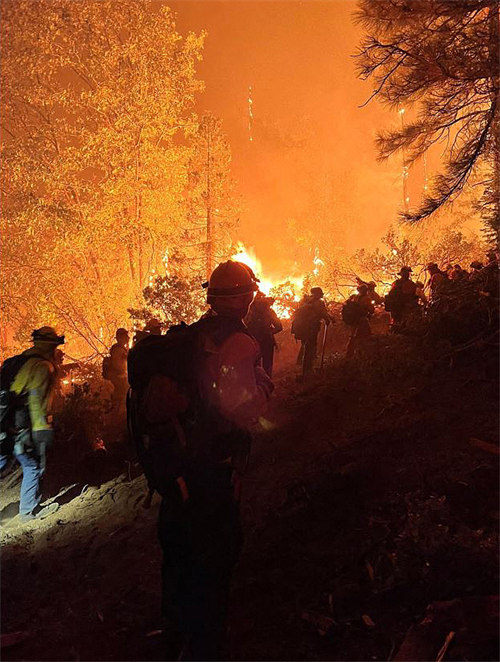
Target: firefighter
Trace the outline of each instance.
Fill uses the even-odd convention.
[[[9,398],[5,413],[11,427],[1,434],[12,438],[12,448],[3,448],[0,458],[0,471],[4,469],[13,454],[21,466],[23,473],[20,491],[20,505],[19,510],[21,521],[43,519],[57,510],[59,505],[55,502],[45,507],[40,507],[41,497],[40,482],[45,471],[47,450],[53,442],[53,432],[51,411],[56,379],[56,369],[54,363],[56,347],[64,343],[64,336],[59,336],[52,327],[45,326],[32,332],[33,348],[27,350],[20,355],[7,360],[2,367],[2,389],[8,389]]]
[[[124,409],[126,396],[128,390],[127,367],[127,359],[129,344],[129,335],[127,330],[123,328],[118,328],[115,335],[116,341],[110,348],[110,363],[108,377],[112,383],[114,388],[112,395],[112,399],[115,406],[120,411]]]
[[[391,330],[396,331],[418,314],[418,303],[417,286],[415,282],[411,280],[412,269],[408,266],[403,266],[397,274],[401,277],[392,283],[391,289],[386,297],[385,304],[386,309],[391,313]]]
[[[313,287],[310,291],[310,295],[304,297],[294,317],[292,325],[292,333],[295,335],[296,339],[301,341],[301,345],[297,360],[297,364],[302,366],[302,376],[305,377],[311,373],[313,369],[315,359],[317,355],[317,339],[321,326],[322,319],[326,327],[330,324],[331,318],[327,310],[325,302],[323,298],[324,294],[320,287]]]
[[[444,292],[449,281],[447,273],[439,269],[437,263],[431,262],[427,264],[426,269],[428,271],[430,278],[429,284],[430,296],[431,301],[436,301]]]
[[[162,325],[161,321],[155,318],[151,318],[146,324],[142,330],[137,330],[134,335],[133,340],[133,346],[135,346],[139,341],[152,335],[162,335]]]
[[[417,298],[417,303],[421,309],[426,306],[428,302],[427,297],[425,293],[425,287],[424,282],[418,281],[414,284],[416,285],[416,289],[415,293]]]
[[[259,291],[250,307],[249,312],[245,320],[247,327],[259,344],[262,357],[262,365],[269,377],[272,377],[274,351],[276,344],[274,336],[283,330],[283,326],[272,306],[274,302],[274,298],[268,297]]]
[[[187,449],[196,448],[184,463],[181,475],[172,483],[170,493],[162,499],[159,518],[159,537],[163,552],[163,612],[171,633],[179,632],[183,644],[182,659],[201,660],[227,659],[222,652],[225,636],[228,600],[232,570],[238,558],[241,545],[239,510],[239,470],[246,462],[249,450],[250,428],[261,416],[274,386],[259,363],[260,352],[256,340],[250,335],[243,322],[258,286],[253,272],[240,262],[228,261],[216,267],[207,284],[207,300],[211,311],[188,329],[197,336],[195,356],[197,395],[196,412],[183,432]]]
[[[376,285],[375,281],[370,281],[366,283],[367,289],[367,293],[370,299],[371,303],[375,306],[382,305],[384,302],[384,298],[376,290]]]
[[[481,271],[481,290],[484,295],[497,299],[499,296],[499,274],[498,251],[489,251],[487,254],[487,264]]]
[[[449,276],[450,280],[455,282],[467,280],[468,276],[468,272],[462,268],[460,264],[455,264]]]
[[[152,335],[161,335],[162,331],[162,325],[161,321],[156,318],[151,318],[147,323],[144,328],[145,332]]]
[[[359,311],[359,315],[358,320],[354,326],[348,346],[346,356],[352,357],[355,351],[361,347],[371,335],[371,329],[369,321],[369,317],[374,313],[375,309],[372,300],[373,292],[370,292],[366,284],[362,284],[357,287],[358,293],[350,297],[350,300],[356,303]]]

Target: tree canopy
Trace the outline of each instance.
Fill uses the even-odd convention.
[[[2,224],[3,251],[2,288],[3,319],[25,334],[36,324],[59,321],[70,336],[80,336],[94,352],[103,352],[116,327],[127,320],[127,307],[141,294],[153,269],[159,268],[166,249],[179,242],[186,215],[187,164],[190,153],[186,135],[197,122],[193,114],[195,95],[203,89],[195,74],[205,35],[188,34],[184,39],[176,30],[173,12],[149,2],[125,0],[80,3],[69,0],[7,0],[2,3],[1,37],[6,47],[2,59],[2,185],[4,197]]]
[[[238,221],[239,201],[235,193],[235,186],[231,174],[231,152],[229,144],[223,132],[221,120],[210,113],[204,113],[190,139],[190,151],[188,165],[189,174],[187,191],[188,211],[185,236],[186,240],[185,249],[186,257],[192,265],[191,270],[208,278],[216,263],[228,258],[231,253],[232,238],[231,233]]]
[[[373,81],[374,89],[370,98],[377,97],[394,109],[403,106],[415,108],[415,118],[398,129],[381,132],[378,138],[380,158],[386,158],[399,150],[404,150],[405,166],[409,167],[436,142],[448,139],[449,147],[442,172],[438,174],[419,208],[403,213],[408,221],[417,221],[429,216],[460,193],[471,176],[480,175],[484,190],[480,208],[491,235],[498,234],[499,221],[498,184],[500,172],[499,103],[499,0],[360,0],[357,18],[367,32],[358,54],[359,76]]]

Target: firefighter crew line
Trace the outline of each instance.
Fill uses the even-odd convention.
[[[264,413],[274,387],[271,380],[276,336],[284,329],[272,307],[275,300],[260,293],[258,280],[249,266],[232,260],[219,264],[205,284],[208,310],[195,324],[173,326],[162,336],[160,321],[151,320],[130,350],[127,329],[118,329],[115,343],[103,364],[103,375],[113,386],[112,400],[117,411],[127,411],[128,429],[149,486],[149,502],[156,491],[161,497],[157,535],[163,552],[162,579],[162,612],[168,649],[166,659],[213,660],[225,659],[226,619],[232,571],[238,559],[242,542],[239,507],[241,476],[247,465],[251,442],[251,430]],[[1,431],[0,471],[5,475],[14,461],[21,465],[20,516],[22,521],[45,519],[57,510],[58,503],[42,504],[41,489],[49,449],[53,441],[52,408],[60,368],[57,349],[66,339],[48,325],[32,332],[33,347],[2,364],[0,399]],[[346,356],[350,357],[363,348],[371,334],[370,321],[375,306],[384,303],[391,316],[391,330],[400,331],[420,314],[425,298],[422,284],[411,279],[412,268],[403,266],[384,300],[376,291],[375,283],[358,280],[358,291],[342,307],[342,320],[352,329]],[[310,377],[316,362],[323,363],[327,332],[332,319],[320,287],[313,287],[300,303],[292,321],[291,331],[300,346],[297,359],[301,379]],[[451,276],[429,263],[431,303],[445,291],[449,280],[467,278],[484,293],[498,282],[498,259],[493,255],[485,268],[475,265],[471,275],[455,267]],[[319,349],[317,340],[323,323],[324,331]]]

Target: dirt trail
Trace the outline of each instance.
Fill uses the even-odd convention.
[[[247,542],[235,576],[230,625],[231,658],[242,660],[356,660],[386,659],[399,645],[408,626],[419,619],[431,601],[495,592],[497,567],[498,476],[497,457],[469,443],[471,436],[498,445],[496,376],[465,363],[454,367],[423,361],[415,367],[411,355],[411,341],[386,337],[375,340],[372,359],[352,362],[333,356],[323,374],[306,385],[297,385],[291,368],[280,374],[274,401],[263,429],[257,436],[244,486],[243,513]],[[164,660],[159,617],[159,580],[160,554],[156,539],[157,500],[149,510],[143,509],[144,479],[123,462],[122,474],[71,498],[54,516],[41,523],[18,526],[10,519],[2,533],[2,620],[4,633],[22,632],[25,640],[2,651],[4,660]],[[499,659],[496,644],[482,640],[482,660]],[[8,501],[16,488],[14,484],[2,497]]]

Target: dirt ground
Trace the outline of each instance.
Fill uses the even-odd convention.
[[[384,335],[375,337],[368,355],[347,360],[341,356],[347,341],[347,330],[340,324],[330,332],[324,369],[307,384],[296,383],[293,362],[294,347],[287,342],[278,357],[277,389],[263,425],[256,435],[250,465],[245,478],[242,511],[247,542],[235,574],[229,630],[231,660],[392,660],[410,626],[421,620],[429,603],[498,593],[498,380],[496,359],[484,360],[484,350],[451,357],[446,346],[422,350],[413,339]],[[66,481],[52,479],[51,494],[69,489],[57,497],[61,509],[45,521],[20,525],[15,514],[19,488],[19,471],[2,480],[2,634],[13,635],[1,652],[5,660],[165,660],[159,611],[160,552],[156,539],[157,499],[149,510],[142,507],[146,484],[125,441],[109,440],[107,453],[94,453],[65,474]],[[498,660],[498,639],[479,625],[472,640],[459,633],[445,655],[444,660]],[[65,463],[71,466],[71,452],[66,450]]]

